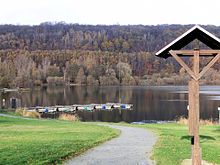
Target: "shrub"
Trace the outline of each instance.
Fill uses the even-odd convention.
[[[17,109],[16,109],[15,113],[21,116],[23,116],[23,113],[24,109],[19,109],[21,108]]]
[[[105,76],[101,76],[99,77],[100,83],[100,85],[105,85],[109,86],[114,85],[119,85],[119,83],[118,79],[114,76],[107,76],[109,77]]]
[[[74,114],[69,114],[63,113],[59,115],[59,120],[72,121],[79,121],[79,117],[75,114],[73,115]]]
[[[41,80],[34,80],[34,85],[37,86],[41,86],[42,84]]]
[[[19,115],[24,117],[39,118],[41,117],[39,113],[35,111],[28,111],[24,109],[20,108],[18,109],[16,109],[15,113]]]
[[[97,81],[92,75],[91,76],[90,74],[87,78],[87,85],[99,85],[98,79]]]
[[[213,125],[218,124],[211,119],[207,120],[200,119],[200,125]],[[184,117],[180,117],[177,121],[177,123],[185,125],[188,125],[188,119]]]

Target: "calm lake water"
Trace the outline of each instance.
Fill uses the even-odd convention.
[[[187,116],[187,112],[186,108],[188,104],[187,100],[188,98],[187,87],[181,86],[173,86],[151,87],[107,87],[75,86],[73,87],[57,87],[35,88],[30,91],[19,93],[2,93],[1,100],[6,98],[6,104],[9,105],[9,98],[16,97],[21,99],[21,105],[26,107],[39,106],[65,105],[80,104],[102,103],[113,102],[119,102],[120,98],[122,103],[130,103],[134,105],[134,111],[124,111],[114,110],[110,112],[105,111],[85,112],[79,112],[79,116],[85,121],[101,121],[116,122],[123,121],[130,122],[146,120],[173,120],[181,116]],[[212,118],[217,120],[218,116],[218,107],[220,107],[220,86],[204,86],[200,88],[200,113],[201,118],[206,119]]]

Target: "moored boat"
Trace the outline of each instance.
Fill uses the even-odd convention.
[[[111,110],[112,106],[111,108],[111,105],[106,104],[102,104],[102,110]]]
[[[133,105],[131,104],[121,104],[120,108],[123,109],[132,109]]]

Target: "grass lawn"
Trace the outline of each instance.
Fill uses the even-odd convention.
[[[20,115],[16,114],[14,110],[10,110],[2,109],[0,107],[0,112],[1,114],[5,114],[14,116],[18,116]]]
[[[63,160],[67,158],[78,154],[94,146],[111,138],[116,137],[119,133],[118,131],[107,127],[98,126],[93,124],[78,122],[73,122],[54,120],[30,120],[18,118],[0,117],[0,164],[17,164],[61,164]]]
[[[191,145],[190,138],[188,135],[188,127],[183,125],[173,123],[171,124],[152,124],[136,125],[132,125],[132,126],[144,128],[153,130],[159,137],[159,139],[154,148],[153,153],[153,159],[156,160],[157,164],[160,165],[178,165],[185,159],[189,159],[191,154]],[[217,126],[201,126],[200,129],[200,141],[202,149],[202,156],[203,160],[205,160],[211,163],[215,163],[220,164],[220,126],[216,125]]]

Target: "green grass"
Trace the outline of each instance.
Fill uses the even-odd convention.
[[[188,135],[188,127],[183,125],[173,123],[171,124],[155,124],[133,125],[129,125],[132,126],[139,127],[149,129],[156,133],[159,137],[158,141],[154,147],[153,152],[153,159],[157,161],[157,165],[178,165],[185,159],[189,159],[191,154],[191,144],[190,138]],[[200,129],[200,142],[202,149],[202,159],[208,161],[208,162],[220,164],[220,126],[215,125],[217,126],[201,126]]]
[[[9,165],[17,164],[60,164],[66,159],[71,156],[77,155],[90,148],[99,144],[100,143],[117,136],[119,133],[118,131],[107,127],[99,126],[93,124],[78,122],[72,122],[53,120],[29,120],[18,118],[0,117],[0,164],[11,164]]]
[[[1,114],[5,114],[15,116],[19,116],[19,115],[15,113],[15,110],[1,109],[0,107],[0,112]]]

